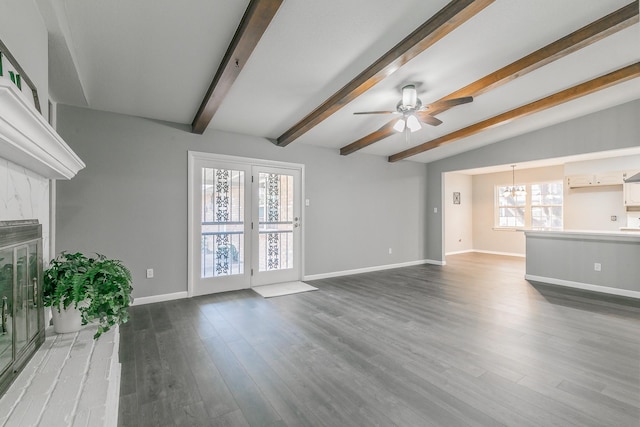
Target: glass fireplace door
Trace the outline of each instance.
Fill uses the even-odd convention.
[[[0,373],[4,372],[11,364],[13,360],[13,319],[11,315],[13,299],[13,249],[4,249],[0,251],[0,305],[1,309],[0,340]]]
[[[5,392],[44,340],[44,315],[42,305],[42,293],[40,284],[42,280],[42,237],[41,225],[35,220],[0,221],[0,391],[0,396]]]

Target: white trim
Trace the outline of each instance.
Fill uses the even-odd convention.
[[[193,248],[194,243],[193,228],[194,227],[193,220],[193,203],[195,195],[194,194],[194,184],[195,180],[194,173],[195,157],[190,150],[188,153],[188,167],[187,186],[188,204],[187,209],[188,217],[187,240],[188,238],[187,255],[187,297],[192,297],[194,292],[194,286],[193,263],[192,259],[195,255]]]
[[[114,343],[110,361],[110,365],[108,379],[108,385],[105,406],[106,406],[104,427],[117,427],[118,423],[119,395],[121,380],[121,364],[119,361],[119,352],[120,340],[119,325],[114,326]]]
[[[161,302],[186,298],[190,295],[185,291],[180,291],[182,292],[178,292],[167,294],[156,295],[145,297],[140,297],[134,298],[134,301],[132,305],[138,306],[139,305],[143,305],[152,303]]]
[[[562,286],[580,289],[609,294],[634,298],[640,298],[640,291],[636,291],[589,284],[561,279],[544,277],[540,276],[525,274],[525,279],[527,280]]]
[[[0,118],[0,157],[31,170],[46,178],[55,179],[70,179],[86,166],[54,129],[36,109],[26,101],[24,96],[14,84],[5,79],[0,79],[0,110],[3,114]]]
[[[511,256],[525,258],[526,256],[525,254],[505,252],[491,251],[482,250],[474,249],[470,249],[466,250],[450,252],[449,252],[444,255],[448,256],[451,255],[455,255],[467,253],[482,253],[496,255],[507,256]]]
[[[316,280],[351,275],[385,270],[398,268],[426,264],[445,265],[445,261],[440,261],[423,259],[415,261],[377,266],[348,270],[325,273],[304,276],[304,280]]]
[[[306,180],[305,169],[304,165],[300,165],[300,183],[301,187],[300,196],[301,197],[300,204],[300,221],[301,225],[300,242],[300,259],[299,274],[300,276],[299,280],[301,280],[305,273],[305,261],[306,228],[307,213],[306,198]]]
[[[504,252],[480,250],[474,249],[473,252],[489,254],[496,255],[506,256],[510,256],[524,258],[527,256],[525,254],[517,253]]]
[[[229,163],[237,163],[243,165],[247,165],[251,166],[255,165],[260,166],[268,166],[289,169],[304,169],[304,164],[261,159],[219,154],[195,151],[189,150],[188,152],[189,158],[195,158],[204,160],[221,161]]]
[[[56,221],[57,193],[56,180],[51,179],[47,182],[49,182],[49,242],[48,255],[49,255],[45,261],[45,266],[48,266],[49,260],[53,259],[56,255],[56,238],[57,234]]]
[[[445,201],[446,179],[446,172],[441,172],[440,177],[440,192],[441,194],[439,210],[440,214],[440,234],[441,238],[440,245],[440,251],[439,256],[444,260],[446,256],[446,223],[445,225],[446,218],[446,214],[445,210],[448,203]],[[431,207],[429,207],[429,211],[432,211]]]
[[[461,254],[468,253],[477,252],[473,249],[468,249],[466,250],[457,251],[449,252],[445,253],[445,256]]]

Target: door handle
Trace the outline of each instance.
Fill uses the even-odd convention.
[[[37,278],[33,278],[33,306],[36,307],[37,307],[38,297],[38,283]]]
[[[2,330],[0,332],[5,335],[8,331],[7,324],[8,310],[7,297],[3,295],[2,299],[1,318],[2,322],[1,323]]]

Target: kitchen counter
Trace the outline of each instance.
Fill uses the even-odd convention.
[[[543,236],[559,238],[574,239],[594,239],[598,240],[607,239],[614,239],[618,238],[635,240],[640,242],[640,229],[621,229],[617,231],[593,230],[553,230],[531,229],[522,229],[526,236]]]
[[[640,299],[640,233],[636,231],[550,230],[523,230],[526,237],[526,273],[525,278],[529,280],[631,297]]]

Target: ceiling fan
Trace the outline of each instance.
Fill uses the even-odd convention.
[[[442,100],[423,106],[422,102],[417,96],[416,85],[410,84],[402,87],[402,98],[398,103],[396,107],[396,111],[381,111],[355,112],[354,115],[369,114],[391,114],[402,115],[395,122],[393,129],[399,132],[405,132],[408,141],[408,136],[409,132],[414,132],[422,128],[420,122],[434,126],[440,125],[442,121],[432,115],[429,111],[436,111],[440,109],[447,109],[457,105],[465,104],[473,101],[473,97],[470,96],[452,99]]]

